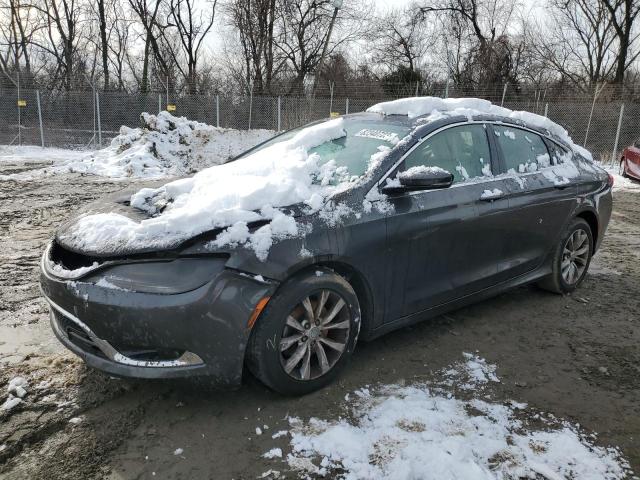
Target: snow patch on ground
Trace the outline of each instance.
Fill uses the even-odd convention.
[[[0,410],[5,411],[9,411],[21,403],[28,392],[28,381],[23,377],[19,376],[11,379],[7,385],[7,397],[4,403],[0,406]]]
[[[633,180],[629,178],[625,178],[619,174],[619,166],[608,163],[599,163],[598,165],[605,170],[614,177],[614,182],[613,191],[623,191],[640,192],[640,181]]]
[[[186,175],[210,166],[221,164],[273,136],[275,132],[268,130],[239,130],[218,128],[181,117],[176,117],[167,112],[162,112],[157,115],[146,113],[141,114],[142,127],[132,128],[122,125],[118,136],[112,140],[110,146],[94,152],[78,152],[57,149],[32,147],[8,148],[4,146],[0,152],[0,161],[8,161],[26,157],[41,161],[52,161],[52,166],[37,170],[5,176],[1,179],[27,180],[37,176],[70,173],[77,173],[115,178],[157,178]]]
[[[465,360],[444,371],[445,382],[439,384],[389,385],[356,391],[353,400],[347,405],[348,415],[335,421],[312,418],[307,422],[291,421],[291,451],[286,458],[289,467],[302,475],[315,475],[349,479],[398,479],[413,478],[442,480],[466,478],[500,480],[516,478],[575,479],[588,480],[621,479],[630,473],[629,466],[617,449],[599,447],[577,427],[539,414],[535,416],[537,428],[526,419],[527,405],[515,402],[493,403],[483,389],[492,382],[499,382],[495,367],[475,354],[465,354]],[[476,398],[460,399],[441,387],[451,384],[459,388],[462,381],[463,390],[468,389]]]

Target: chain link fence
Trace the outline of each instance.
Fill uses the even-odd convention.
[[[167,93],[134,94],[123,92],[81,91],[53,92],[31,90],[4,89],[0,91],[0,144],[23,145],[37,145],[77,149],[90,149],[108,145],[111,139],[117,135],[122,124],[133,128],[139,125],[141,112],[152,113],[167,109],[173,114],[224,128],[285,130],[333,115],[360,112],[377,102],[397,98],[379,93],[367,97],[321,96],[313,97],[295,96],[174,95]],[[467,95],[452,88],[441,92],[426,92],[422,90],[418,94],[435,94],[441,96],[478,96],[515,110],[525,110],[547,116],[567,129],[575,143],[584,145],[603,161],[613,161],[618,158],[620,150],[640,138],[640,101],[633,99],[624,100],[603,96],[594,100],[592,95],[555,95],[551,98],[540,90],[527,93],[490,90]]]

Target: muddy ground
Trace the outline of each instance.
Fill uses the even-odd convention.
[[[56,226],[79,205],[128,185],[73,175],[17,182],[0,182],[0,403],[4,400],[6,382],[17,375],[27,376],[30,384],[26,401],[7,413],[0,412],[0,479],[100,478],[115,479],[170,478],[256,478],[271,468],[284,472],[289,479],[295,477],[280,460],[266,460],[260,455],[275,446],[287,451],[287,438],[271,439],[271,433],[287,426],[285,416],[335,418],[346,393],[371,384],[429,379],[435,371],[461,359],[461,351],[477,352],[496,366],[502,382],[495,388],[498,399],[527,402],[530,406],[580,424],[587,431],[599,432],[597,444],[618,446],[636,472],[640,470],[640,185],[616,191],[613,217],[603,245],[582,288],[572,296],[555,296],[532,287],[523,287],[419,325],[392,333],[371,343],[359,345],[348,369],[336,384],[303,398],[284,398],[274,394],[247,375],[241,389],[233,392],[202,392],[180,382],[145,382],[117,380],[90,370],[60,347],[49,330],[47,310],[37,288],[37,266],[40,254]],[[0,174],[34,166],[0,164]],[[270,426],[263,435],[256,435],[256,426]]]

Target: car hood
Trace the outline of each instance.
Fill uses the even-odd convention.
[[[111,249],[98,249],[86,248],[79,249],[71,240],[74,236],[69,234],[73,230],[79,220],[85,216],[99,214],[117,214],[137,222],[153,217],[150,213],[131,206],[131,195],[140,189],[139,186],[132,189],[125,190],[102,198],[79,209],[76,214],[58,227],[55,233],[55,240],[56,244],[71,252],[98,259],[128,256],[175,250],[195,239],[211,240],[226,227],[212,229],[173,243],[168,243],[161,247],[156,245],[149,247],[141,246],[118,248],[117,250]],[[285,214],[297,218],[307,215],[309,207],[304,204],[296,204],[290,206],[278,208]],[[270,222],[266,219],[248,223],[249,228],[256,228]]]

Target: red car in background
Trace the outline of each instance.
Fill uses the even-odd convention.
[[[622,176],[631,177],[637,180],[640,180],[640,138],[633,145],[628,147],[623,151],[623,155],[620,162],[620,173]]]

